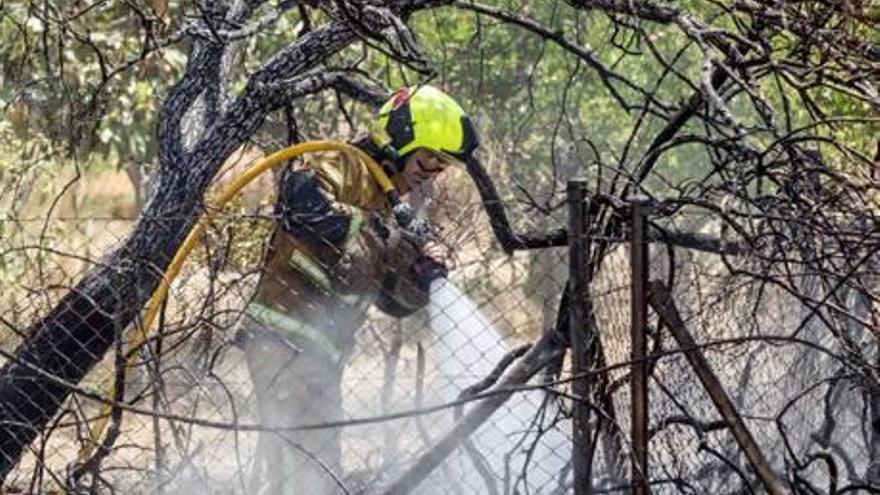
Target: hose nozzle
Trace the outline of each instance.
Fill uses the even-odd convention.
[[[393,206],[392,211],[398,224],[402,231],[404,238],[418,248],[421,248],[427,242],[430,228],[427,222],[423,219],[416,217],[415,213],[411,205],[404,201],[399,201]]]

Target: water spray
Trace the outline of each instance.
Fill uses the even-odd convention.
[[[493,482],[502,485],[506,473],[511,473],[514,479],[507,482],[517,483],[516,477],[524,468],[540,465],[541,469],[529,469],[529,480],[518,480],[531,488],[556,486],[560,481],[558,473],[564,473],[571,446],[569,437],[557,427],[548,428],[558,410],[555,403],[547,403],[547,395],[539,389],[515,394],[471,436],[472,445],[480,452],[493,477]],[[481,312],[478,306],[464,293],[450,281],[442,278],[431,283],[429,310],[429,326],[433,342],[426,347],[427,357],[437,364],[441,382],[438,401],[451,402],[457,400],[461,391],[490,375],[495,367],[511,350],[499,331]],[[475,460],[460,448],[447,462],[460,476],[460,481],[474,488],[485,488],[486,481],[474,465]],[[527,448],[534,442],[534,449]]]

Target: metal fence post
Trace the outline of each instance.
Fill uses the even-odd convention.
[[[571,362],[573,376],[579,377],[572,382],[572,392],[575,397],[587,399],[589,392],[589,387],[585,375],[588,370],[588,346],[586,330],[590,307],[588,296],[587,252],[588,244],[586,237],[586,181],[582,179],[568,181],[567,194],[569,213],[569,289],[570,297],[569,334],[571,342]],[[572,458],[575,495],[586,495],[591,493],[592,465],[592,456],[593,448],[589,425],[589,409],[583,401],[576,400],[573,405],[573,441]]]
[[[631,240],[630,244],[631,278],[631,405],[632,476],[633,493],[637,495],[646,495],[648,491],[648,382],[648,373],[646,333],[647,324],[648,248],[646,236],[646,205],[644,199],[635,199],[631,204]]]

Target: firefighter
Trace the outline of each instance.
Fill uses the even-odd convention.
[[[427,303],[430,282],[446,275],[446,266],[421,252],[427,230],[402,201],[393,206],[366,164],[354,152],[328,152],[283,175],[274,212],[276,227],[254,298],[245,309],[245,320],[239,335],[255,390],[261,422],[267,425],[283,425],[319,423],[343,418],[341,381],[344,365],[354,345],[356,333],[372,304],[395,317],[407,316]],[[434,87],[425,85],[399,90],[378,112],[371,134],[352,143],[380,163],[400,197],[438,176],[448,166],[468,160],[479,144],[471,120],[451,97]],[[340,446],[338,428],[301,432],[261,432],[252,477],[252,493],[280,494],[339,494]]]

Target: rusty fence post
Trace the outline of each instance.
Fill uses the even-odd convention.
[[[592,438],[589,425],[589,409],[585,401],[589,394],[589,387],[585,377],[589,366],[588,360],[587,323],[590,311],[588,295],[588,275],[587,270],[588,252],[588,242],[586,236],[586,180],[576,179],[567,182],[567,195],[569,214],[568,238],[569,242],[569,289],[570,295],[569,334],[571,342],[571,361],[572,375],[578,377],[572,383],[573,396],[585,400],[575,400],[573,407],[573,439],[572,460],[574,480],[573,495],[586,495],[592,493]]]
[[[646,495],[648,491],[648,374],[646,331],[647,327],[648,291],[648,266],[649,250],[646,233],[647,229],[646,204],[645,199],[634,199],[631,204],[631,228],[630,251],[631,273],[631,388],[631,412],[632,476],[633,491],[634,495]]]

